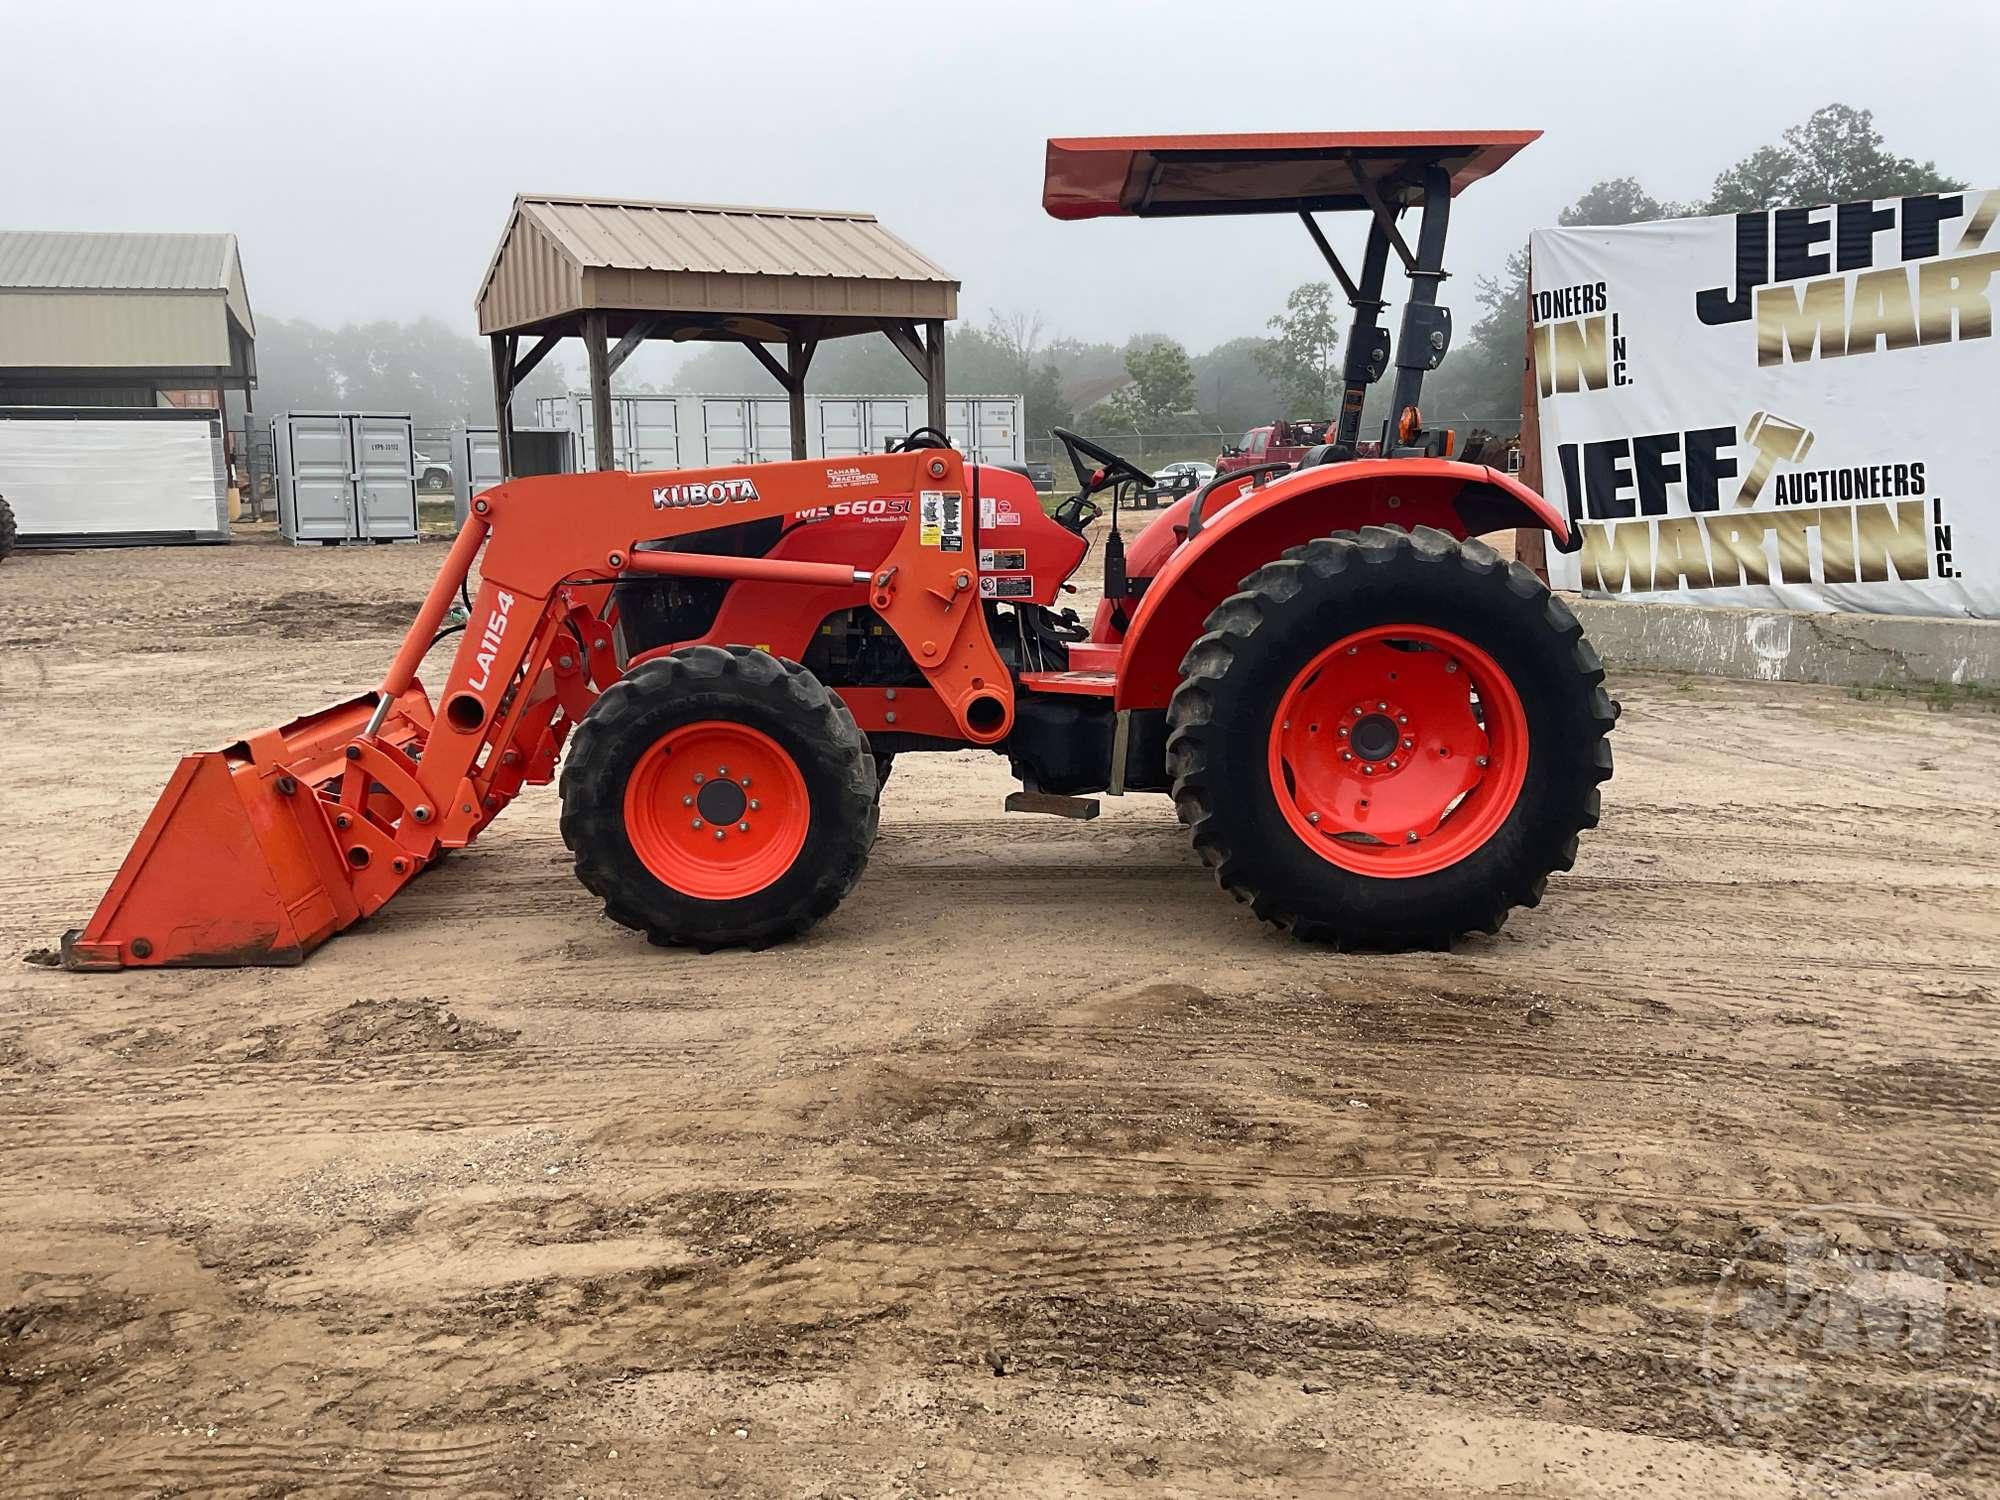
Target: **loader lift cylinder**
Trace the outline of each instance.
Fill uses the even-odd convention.
[[[433,643],[455,593],[469,575],[471,565],[488,533],[488,521],[477,511],[467,519],[430,588],[416,618],[383,679],[376,709],[364,731],[364,737],[372,737],[378,732],[391,704],[415,682],[417,670]]]

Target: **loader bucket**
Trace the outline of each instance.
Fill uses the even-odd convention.
[[[60,955],[66,969],[92,970],[158,966],[291,965],[361,915],[320,789],[338,780],[348,747],[365,729],[379,701],[372,692],[220,749],[183,757],[86,928],[64,934]],[[377,738],[382,745],[420,753],[431,722],[430,701],[415,685],[397,698]]]

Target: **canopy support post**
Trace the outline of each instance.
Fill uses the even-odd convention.
[[[592,421],[596,471],[610,471],[615,466],[610,382],[611,366],[609,362],[607,316],[602,310],[585,313],[585,337],[592,408]]]

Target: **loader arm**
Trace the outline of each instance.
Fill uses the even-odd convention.
[[[851,590],[851,605],[872,607],[900,637],[960,736],[976,745],[1004,739],[1014,720],[1013,682],[986,629],[973,567],[976,515],[961,455],[946,448],[905,453],[649,474],[614,472],[514,480],[480,495],[376,693],[183,761],[88,925],[62,940],[69,968],[297,962],[327,937],[377,910],[443,850],[466,846],[527,784],[551,781],[567,733],[620,673],[607,617],[611,584],[633,573],[777,581]],[[639,545],[855,500],[913,498],[897,542],[875,566],[635,549]],[[480,575],[467,622],[435,706],[416,675],[476,564]]]

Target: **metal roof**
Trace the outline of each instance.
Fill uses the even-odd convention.
[[[46,290],[228,291],[236,255],[235,237],[229,234],[117,233],[12,230],[0,232],[0,288]]]
[[[1419,201],[1422,166],[1435,163],[1448,170],[1453,195],[1494,171],[1542,133],[1538,131],[1391,132],[1369,131],[1067,138],[1049,139],[1043,202],[1047,213],[1062,220],[1118,215],[1152,217],[1361,209],[1368,206],[1361,179],[1391,204]]]
[[[856,324],[837,331],[855,332],[880,321],[955,317],[958,282],[866,213],[658,202],[558,195],[520,195],[480,289],[477,305],[482,333],[508,332],[547,326],[580,312],[687,315],[694,320],[679,336],[699,335],[701,319],[806,319]]]

